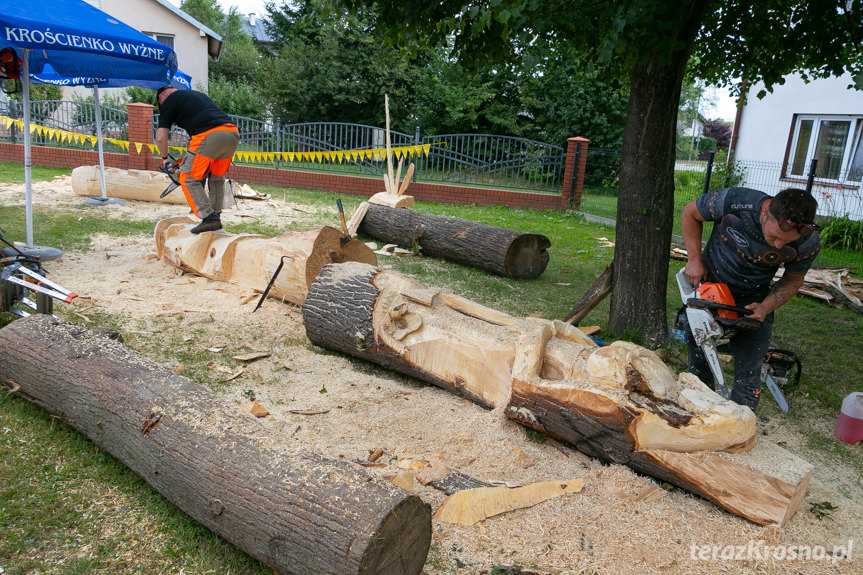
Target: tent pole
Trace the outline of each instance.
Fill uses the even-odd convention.
[[[100,172],[101,194],[102,200],[107,200],[106,190],[103,142],[101,118],[99,87],[94,85],[94,99],[96,118],[95,117],[97,136],[99,164]]]
[[[29,49],[22,49],[22,91],[24,122],[24,157],[25,179],[25,209],[26,231],[26,246],[33,246],[34,241],[33,230],[32,196],[31,153],[31,141],[30,126],[31,122],[30,105],[29,60]]]
[[[116,198],[107,198],[106,189],[104,155],[100,100],[99,85],[93,85],[94,97],[95,120],[97,136],[97,145],[99,164],[99,171],[101,191],[101,196],[97,197],[90,197],[84,200],[84,204],[90,206],[102,206],[110,204],[115,204],[122,205],[125,203],[122,199]]]

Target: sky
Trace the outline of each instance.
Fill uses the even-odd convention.
[[[736,104],[734,98],[729,95],[727,88],[721,88],[708,87],[706,91],[708,97],[714,100],[713,104],[703,105],[699,110],[702,115],[708,119],[714,119],[718,118],[732,122],[735,120],[736,112]]]

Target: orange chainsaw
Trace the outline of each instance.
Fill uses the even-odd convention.
[[[700,347],[714,377],[719,394],[726,398],[730,398],[730,390],[726,383],[717,348],[729,342],[732,335],[739,329],[757,329],[762,322],[746,318],[752,311],[742,307],[735,306],[733,296],[726,284],[703,282],[696,288],[692,286],[685,274],[685,270],[681,268],[676,277],[681,297],[685,307],[686,317],[696,345]]]

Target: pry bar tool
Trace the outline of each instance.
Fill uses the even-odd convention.
[[[261,297],[252,313],[256,312],[261,306],[267,296],[275,281],[283,266],[285,259],[293,259],[293,257],[288,255],[283,255],[280,262],[268,284],[263,292]]]

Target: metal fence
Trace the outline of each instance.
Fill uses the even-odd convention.
[[[823,226],[822,237],[822,251],[816,264],[826,266],[847,266],[863,272],[863,193],[859,183],[852,182],[855,174],[842,174],[839,179],[827,181],[817,179],[819,175],[816,162],[810,165],[802,176],[794,179],[783,177],[783,164],[770,162],[733,162],[729,164],[714,163],[712,155],[708,162],[678,162],[675,166],[675,213],[673,235],[680,241],[680,215],[684,206],[707,190],[735,186],[744,186],[760,190],[772,195],[788,187],[808,188],[818,202],[819,224]],[[613,226],[616,218],[619,182],[618,178],[621,154],[619,150],[589,148],[585,170],[584,189],[579,210]]]
[[[428,154],[410,157],[405,163],[415,162],[414,181],[453,183],[554,193],[560,193],[566,156],[564,148],[526,139],[484,134],[453,134],[422,137],[418,126],[414,134],[390,130],[391,147],[428,146]],[[241,135],[240,151],[269,153],[284,152],[324,152],[386,148],[386,132],[384,128],[368,125],[327,122],[283,125],[240,116],[231,116]],[[264,165],[280,168],[380,177],[388,169],[385,161],[370,159],[351,159],[341,162],[286,161],[277,159],[249,159],[240,162],[246,165]],[[174,127],[169,142],[174,146],[187,146],[188,137],[183,130]],[[158,123],[158,115],[154,115],[154,128]]]
[[[487,134],[457,134],[422,136],[418,126],[414,135],[390,130],[390,142],[393,147],[428,146],[428,154],[415,155],[406,159],[405,164],[415,162],[414,181],[437,182],[552,193],[560,193],[566,156],[564,148],[532,140]],[[260,153],[325,152],[376,149],[386,148],[386,131],[383,127],[332,122],[282,125],[277,121],[271,122],[240,116],[230,116],[242,135],[239,151]],[[41,126],[90,136],[95,134],[95,107],[93,103],[77,101],[38,101],[31,101],[31,122]],[[342,162],[290,161],[249,155],[240,163],[280,168],[379,177],[388,169],[385,161],[373,159],[349,159]],[[127,141],[127,111],[101,106],[103,137]],[[71,140],[59,141],[35,133],[32,142],[37,145],[60,146],[78,149],[91,149],[90,143]],[[16,119],[23,118],[23,104],[15,100],[0,101],[0,114]],[[168,143],[175,147],[188,147],[189,138],[185,131],[174,126]],[[20,130],[13,125],[10,129],[0,129],[0,141],[21,142]],[[159,114],[153,114],[153,131],[158,125]],[[105,150],[114,151],[114,146],[106,141]]]
[[[94,103],[60,100],[39,100],[31,102],[31,123],[47,128],[89,136],[96,136],[96,109]],[[128,122],[126,110],[100,106],[103,137],[124,141],[128,140]],[[38,132],[33,132],[31,142],[35,145],[60,146],[81,149],[87,149],[92,146],[71,141],[58,141]],[[23,119],[23,103],[12,99],[0,102],[0,114],[15,119]],[[0,141],[18,143],[22,141],[20,130],[14,125],[8,129],[0,132]],[[121,147],[105,142],[105,151],[120,151]]]

